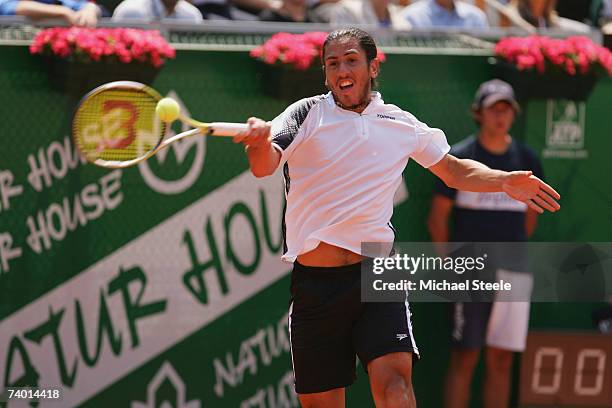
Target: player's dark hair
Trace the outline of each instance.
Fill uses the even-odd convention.
[[[368,33],[358,28],[344,28],[340,29],[337,29],[329,33],[323,45],[321,56],[321,61],[324,67],[324,59],[327,46],[332,42],[347,39],[353,39],[357,40],[360,46],[365,52],[368,65],[369,67],[370,62],[376,58],[378,50],[375,42],[372,36]],[[371,84],[373,90],[377,85],[376,79],[372,78]]]

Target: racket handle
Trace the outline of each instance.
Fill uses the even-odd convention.
[[[241,123],[214,122],[209,124],[210,134],[214,136],[227,136],[232,137],[237,135],[242,132],[246,131],[248,128],[248,124]]]

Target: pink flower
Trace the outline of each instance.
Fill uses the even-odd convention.
[[[314,64],[319,64],[324,43],[328,34],[325,32],[309,32],[302,34],[293,34],[281,32],[275,34],[263,44],[251,50],[250,56],[271,65],[278,63],[288,65],[298,70],[307,70]],[[386,57],[379,49],[378,54],[379,59],[384,62]]]
[[[49,53],[64,58],[72,58],[71,55],[85,56],[92,61],[101,61],[108,58],[114,58],[123,63],[129,63],[135,60],[145,63],[149,63],[157,67],[161,66],[166,59],[175,58],[176,52],[161,35],[158,31],[123,28],[88,28],[72,27],[68,28],[56,27],[40,31],[34,39],[30,47],[30,53],[35,54],[45,54]]]
[[[540,74],[546,74],[546,70],[553,66],[570,75],[586,75],[593,72],[604,72],[612,77],[612,52],[594,43],[588,38],[583,36],[569,37],[565,39],[554,39],[542,36],[530,36],[521,38],[513,37],[504,38],[497,43],[494,50],[495,54],[502,60],[514,65],[520,70],[534,70]]]
[[[536,65],[536,60],[534,56],[532,55],[526,54],[522,54],[524,55],[519,55],[516,60],[518,69],[520,70],[531,69]]]

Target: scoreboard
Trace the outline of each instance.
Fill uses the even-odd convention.
[[[529,332],[526,348],[521,361],[520,400],[521,406],[564,407],[612,407],[612,335],[563,332]]]

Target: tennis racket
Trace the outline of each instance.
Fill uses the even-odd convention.
[[[164,140],[167,125],[158,118],[155,112],[157,104],[162,97],[159,93],[150,87],[140,83],[128,81],[110,82],[96,88],[83,97],[78,106],[74,115],[72,125],[72,135],[75,145],[87,161],[96,165],[107,168],[126,168],[137,164],[149,158],[162,149],[177,141],[196,135],[224,136],[233,137],[246,130],[248,126],[244,124],[219,122],[203,123],[180,114],[179,119],[191,125],[195,128]]]

